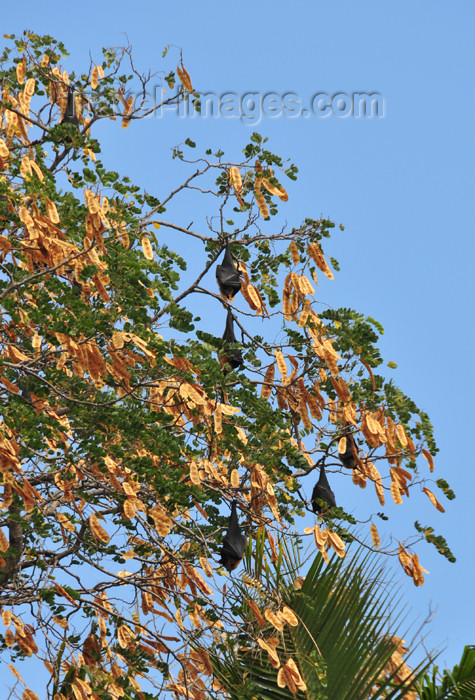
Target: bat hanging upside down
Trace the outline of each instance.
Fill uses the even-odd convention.
[[[345,467],[353,469],[358,469],[358,464],[356,458],[358,454],[358,449],[355,441],[351,433],[347,433],[342,436],[346,437],[346,447],[345,452],[338,455],[340,460]]]
[[[229,349],[221,359],[222,365],[229,363],[232,369],[236,369],[243,365],[243,358],[240,350],[236,348],[232,349]],[[234,331],[234,326],[233,315],[230,309],[228,309],[225,331],[222,338],[229,343],[235,343],[237,342]]]
[[[78,126],[79,122],[76,112],[76,107],[75,100],[74,91],[70,86],[68,89],[67,105],[66,108],[65,113],[61,121],[61,125],[66,123],[71,124]]]
[[[228,243],[226,243],[225,253],[221,265],[217,265],[216,272],[216,276],[220,291],[222,296],[228,300],[232,300],[236,294],[240,291],[241,287],[240,274],[235,265],[230,251]]]
[[[312,508],[315,513],[319,513],[324,510],[329,506],[332,507],[336,507],[335,495],[331,489],[325,472],[323,463],[320,468],[320,476],[313,490],[312,497]]]
[[[244,555],[246,540],[240,529],[237,514],[237,503],[233,499],[231,506],[231,513],[227,532],[223,539],[223,545],[221,551],[221,558],[220,562],[228,571],[232,571],[237,568]]]

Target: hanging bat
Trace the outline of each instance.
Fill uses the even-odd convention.
[[[320,476],[313,490],[312,497],[312,508],[315,513],[319,513],[327,508],[328,506],[332,507],[336,507],[335,495],[331,489],[326,475],[323,463],[320,468]],[[323,505],[327,503],[327,506]]]
[[[243,363],[242,355],[240,350],[235,348],[227,350],[226,354],[221,357],[221,361],[223,365],[227,363],[234,369],[240,367]],[[233,315],[230,309],[228,309],[225,331],[224,330],[223,339],[229,343],[235,343],[237,342],[234,331]]]
[[[7,221],[7,216],[6,216],[9,211],[12,211],[11,206],[10,208],[8,197],[4,195],[0,195],[0,221]],[[2,231],[5,227],[2,223],[0,231],[1,229]]]
[[[69,86],[68,91],[67,106],[63,117],[60,123],[63,124],[72,124],[79,127],[79,121],[77,117],[76,111],[76,107],[74,94],[74,90]]]
[[[341,454],[339,452],[338,456],[343,465],[348,468],[353,469],[358,469],[358,466],[356,458],[358,454],[358,449],[355,441],[351,433],[345,433],[343,437],[346,437],[346,447],[345,452]]]
[[[216,271],[216,276],[220,291],[222,296],[228,300],[232,300],[236,294],[240,291],[241,287],[240,274],[235,265],[230,250],[227,242],[222,264],[217,266]]]
[[[221,551],[221,558],[220,562],[228,571],[232,571],[237,568],[244,555],[245,549],[245,538],[240,529],[237,514],[237,505],[234,499],[231,504],[231,511],[227,533],[223,539],[223,545]]]

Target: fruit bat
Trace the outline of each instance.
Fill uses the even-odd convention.
[[[229,363],[233,370],[239,367],[243,364],[243,360],[241,352],[239,349],[228,349],[222,359],[223,363]],[[225,331],[224,330],[223,339],[229,343],[235,343],[237,342],[234,331],[234,326],[233,315],[230,309],[228,309]]]
[[[338,455],[340,460],[345,467],[353,469],[357,469],[358,465],[354,455],[358,453],[357,446],[353,437],[350,433],[347,433],[343,435],[346,437],[346,449],[344,453]]]
[[[223,539],[223,545],[221,551],[221,558],[220,562],[228,571],[232,571],[237,568],[244,555],[245,549],[245,538],[240,529],[237,514],[237,505],[234,499],[231,504],[231,511],[227,533]]]
[[[0,221],[6,221],[7,219],[7,214],[10,209],[9,204],[8,198],[4,195],[0,195]],[[3,225],[1,225],[1,230],[2,230],[6,227]]]
[[[336,503],[334,494],[330,487],[325,471],[323,463],[320,468],[320,476],[313,490],[312,497],[312,508],[315,513],[319,513],[325,509],[324,503],[331,507],[336,507]]]
[[[217,265],[216,272],[216,277],[222,297],[232,300],[236,294],[240,291],[241,287],[240,274],[234,264],[228,243],[226,243],[225,253],[221,265]]]
[[[72,124],[79,127],[79,121],[76,114],[76,106],[75,101],[74,92],[73,88],[69,87],[68,90],[67,104],[65,112],[60,124]]]

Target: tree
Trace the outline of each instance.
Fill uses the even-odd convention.
[[[124,129],[162,106],[149,103],[150,77],[137,71],[129,48],[104,50],[102,61],[79,73],[65,70],[66,48],[50,37],[27,32],[4,50],[1,59],[0,215],[1,387],[0,467],[2,478],[0,529],[0,580],[3,629],[1,654],[17,664],[33,656],[42,659],[49,675],[45,692],[53,698],[153,697],[165,688],[179,697],[205,698],[207,677],[213,675],[209,652],[235,637],[237,621],[217,559],[232,500],[236,498],[239,522],[247,535],[246,568],[262,583],[269,561],[256,558],[255,540],[265,537],[277,561],[283,544],[313,536],[325,561],[331,548],[342,558],[356,521],[341,508],[322,501],[318,524],[302,533],[301,516],[313,508],[300,491],[305,478],[341,470],[361,489],[373,482],[381,510],[370,518],[374,549],[380,547],[375,518],[381,517],[388,493],[398,504],[429,477],[416,460],[422,453],[432,473],[435,447],[430,420],[401,390],[374,370],[383,362],[376,346],[381,325],[349,308],[316,312],[313,297],[318,273],[334,278],[321,246],[335,226],[329,219],[305,219],[299,227],[276,229],[277,203],[288,199],[282,178],[296,179],[297,168],[270,152],[263,137],[254,133],[239,162],[225,160],[223,151],[190,158],[195,146],[189,139],[172,153],[188,170],[181,185],[161,194],[149,194],[102,162],[94,128],[100,120],[120,121]],[[415,538],[403,534],[398,550],[386,548],[418,586],[423,583],[423,570],[413,546],[424,538],[453,560],[446,542],[428,526],[418,524]],[[193,192],[216,204],[207,234],[190,220],[186,197]],[[171,105],[187,99],[199,110],[199,100],[179,54],[178,89],[165,100]],[[192,301],[198,294],[201,308],[222,316],[224,338],[216,337],[213,323],[192,313]],[[169,232],[197,245],[191,261],[169,247]],[[170,221],[165,209],[185,195],[186,220]],[[221,295],[211,272],[223,261],[235,283],[220,277]],[[444,510],[431,489],[422,487],[436,508]],[[175,71],[160,76],[173,91]],[[448,498],[454,497],[446,481],[436,482]],[[24,690],[24,699],[37,697],[33,690]]]

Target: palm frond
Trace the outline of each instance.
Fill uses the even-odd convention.
[[[475,700],[475,646],[471,645],[465,647],[459,664],[455,666],[452,670],[445,669],[438,681],[439,671],[438,667],[434,667],[431,674],[425,674],[419,686],[419,696],[420,700]]]
[[[252,585],[252,579],[236,584],[235,596],[243,600],[251,596],[261,610],[290,607],[300,621],[297,627],[286,625],[280,634],[270,623],[260,628],[250,608],[242,606],[243,632],[233,648],[226,649],[223,657],[215,656],[213,663],[216,675],[228,692],[230,698],[274,700],[289,698],[289,687],[280,688],[277,679],[278,669],[271,664],[268,653],[257,644],[257,639],[271,640],[281,665],[293,658],[308,689],[297,694],[312,700],[357,700],[403,698],[427,670],[428,663],[401,678],[402,663],[388,672],[388,666],[396,648],[393,638],[404,621],[402,602],[385,568],[374,554],[359,548],[343,560],[334,556],[327,565],[320,554],[315,558],[300,587],[296,587],[296,573],[299,569],[299,552],[281,548],[279,559],[272,568],[262,555],[262,585]],[[251,573],[258,580],[258,572],[255,568]],[[261,539],[259,549],[264,546]]]

